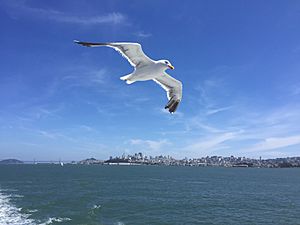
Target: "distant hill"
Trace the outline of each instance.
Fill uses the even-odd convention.
[[[0,160],[0,164],[22,164],[25,163],[21,161],[16,159],[6,159],[1,161]]]
[[[78,164],[88,165],[93,164],[103,164],[103,161],[102,160],[98,160],[94,158],[88,158],[90,159],[86,159],[78,162]]]

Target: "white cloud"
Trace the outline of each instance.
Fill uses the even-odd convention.
[[[74,15],[59,11],[50,9],[37,8],[31,7],[24,2],[18,1],[13,3],[9,1],[7,4],[10,13],[14,18],[18,18],[20,16],[33,16],[62,23],[67,23],[81,25],[88,25],[111,24],[123,24],[126,20],[126,16],[118,12],[114,12],[101,15],[90,16]]]

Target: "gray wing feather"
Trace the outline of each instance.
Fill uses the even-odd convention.
[[[149,64],[153,63],[153,60],[152,60],[144,53],[140,44],[138,43],[124,43],[120,42],[112,43],[96,43],[88,42],[74,41],[75,43],[88,47],[96,47],[105,46],[110,47],[114,49],[120,53],[123,57],[127,59],[130,64],[134,67],[142,67]]]
[[[162,77],[160,77],[153,79],[156,83],[158,83],[165,91],[166,89],[168,99],[169,101],[165,107],[171,113],[175,112],[182,98],[182,83],[169,75],[166,73],[164,73]]]

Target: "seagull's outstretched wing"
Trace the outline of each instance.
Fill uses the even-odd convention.
[[[149,58],[149,57],[145,55],[140,44],[138,43],[124,43],[120,42],[112,43],[99,43],[83,42],[74,40],[75,43],[88,47],[96,47],[105,46],[110,47],[121,53],[122,56],[128,60],[130,64],[134,67],[142,67],[149,64],[153,63],[154,61]]]
[[[165,109],[168,109],[170,113],[174,113],[176,110],[182,98],[182,83],[179,81],[175,79],[166,73],[164,73],[161,77],[153,79],[156,83],[158,83],[161,87],[167,91],[167,96],[169,100],[169,101],[165,107]]]

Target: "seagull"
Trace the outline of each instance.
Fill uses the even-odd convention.
[[[151,59],[144,53],[140,44],[128,42],[128,43],[123,42],[105,43],[97,43],[85,42],[74,40],[74,42],[80,45],[88,47],[98,47],[105,46],[110,47],[114,49],[120,53],[123,57],[127,59],[130,64],[134,67],[134,71],[130,74],[120,77],[120,79],[126,81],[127,84],[131,84],[137,81],[143,81],[152,80],[161,86],[167,93],[168,102],[165,107],[171,113],[175,112],[182,98],[182,83],[171,76],[165,72],[168,69],[174,69],[174,66],[167,60],[158,60],[156,61]]]

